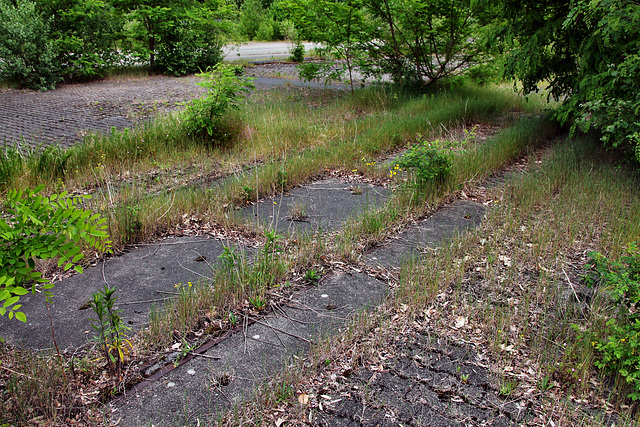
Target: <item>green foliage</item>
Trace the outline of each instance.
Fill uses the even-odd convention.
[[[288,0],[286,4],[293,21],[307,32],[302,35],[312,41],[322,43],[331,54],[339,59],[344,59],[344,72],[348,74],[353,87],[352,68],[357,67],[366,74],[375,75],[390,73],[394,81],[401,84],[429,84],[458,73],[469,65],[474,64],[481,55],[475,42],[482,23],[478,16],[482,9],[479,2],[468,0],[394,0],[351,0],[347,1],[327,0]]]
[[[226,137],[221,119],[229,109],[238,108],[239,102],[242,98],[242,94],[247,92],[254,86],[249,79],[238,76],[238,68],[230,65],[218,65],[208,72],[201,74],[204,80],[196,84],[209,90],[205,96],[186,103],[185,118],[183,124],[187,132],[197,137],[219,140]]]
[[[124,17],[112,6],[111,1],[95,0],[37,0],[40,9],[46,16],[50,16],[52,31],[51,38],[55,44],[56,54],[64,75],[67,79],[80,80],[102,76],[108,67],[112,67],[123,63],[128,52],[124,52],[118,49],[118,43],[121,39],[124,22]]]
[[[61,80],[59,63],[57,62],[54,45],[51,35],[50,22],[36,8],[36,4],[31,1],[20,1],[16,7],[10,0],[0,0],[0,78],[14,80],[22,86],[39,90],[51,89]]]
[[[635,147],[635,156],[640,161],[640,73],[640,4],[633,0],[614,0],[541,2],[531,0],[504,2],[505,23],[496,36],[510,50],[506,68],[506,74],[521,79],[525,93],[538,91],[541,83],[548,84],[550,94],[557,99],[564,99],[563,106],[556,114],[561,122],[573,122],[573,131],[579,128],[586,131],[592,128],[599,130],[603,142],[614,147]]]
[[[238,24],[238,30],[246,39],[268,41],[277,40],[283,37],[281,26],[276,20],[274,13],[271,7],[265,8],[262,0],[245,0],[240,8],[240,16]]]
[[[437,140],[430,142],[423,142],[407,151],[398,161],[396,165],[392,170],[390,174],[392,177],[396,175],[398,171],[407,170],[414,171],[417,184],[424,184],[432,181],[441,180],[448,176],[451,172],[451,168],[453,164],[453,156],[451,152],[443,150],[441,142]]]
[[[162,35],[162,44],[158,47],[156,65],[161,70],[178,76],[193,73],[213,67],[221,61],[223,57],[222,53],[221,28],[215,24],[216,14],[205,8],[195,8],[187,10],[183,17],[165,30]]]
[[[290,61],[300,63],[304,61],[305,50],[304,45],[300,42],[296,42],[292,47],[290,51],[290,55],[289,59]]]
[[[321,278],[322,278],[321,273],[314,269],[309,269],[311,270],[307,270],[303,276],[303,280],[308,283],[315,285],[317,285]]]
[[[82,266],[75,264],[83,258],[82,245],[102,251],[108,250],[110,246],[106,232],[105,220],[98,214],[93,215],[80,207],[81,202],[90,196],[74,197],[70,196],[65,192],[47,197],[37,194],[42,190],[42,186],[32,190],[20,191],[10,190],[6,197],[2,216],[0,223],[0,302],[5,301],[0,309],[0,315],[8,314],[9,318],[15,317],[23,322],[27,319],[23,312],[17,311],[21,306],[18,302],[21,296],[30,292],[34,293],[40,284],[46,291],[54,286],[43,278],[41,273],[35,270],[35,261],[58,258],[58,265],[66,271],[72,268],[82,274]]]
[[[436,139],[432,141],[423,141],[409,149],[405,154],[401,156],[395,166],[390,172],[390,177],[395,177],[399,171],[406,170],[411,170],[414,172],[416,181],[419,186],[434,181],[441,181],[451,174],[451,169],[453,164],[454,150],[463,148],[467,144],[472,141],[476,134],[476,128],[469,130],[465,129],[463,132],[464,136],[460,141],[448,141]]]
[[[635,243],[628,248],[626,255],[617,260],[609,260],[601,254],[593,252],[589,254],[592,272],[587,278],[587,282],[591,284],[600,284],[609,292],[610,296],[617,308],[616,316],[608,320],[606,324],[606,338],[592,343],[595,349],[599,351],[600,359],[594,364],[609,373],[621,375],[634,391],[627,396],[634,400],[640,399],[640,251]]]
[[[91,325],[97,333],[95,339],[99,342],[102,347],[103,352],[109,366],[117,372],[121,369],[127,351],[132,347],[130,342],[124,338],[124,335],[129,328],[123,324],[119,314],[123,310],[116,310],[114,306],[116,299],[115,295],[115,290],[106,285],[104,289],[98,292],[92,293],[92,299],[89,303],[97,318],[91,319]]]

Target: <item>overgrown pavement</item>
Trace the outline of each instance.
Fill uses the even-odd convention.
[[[178,114],[129,132],[93,139],[71,152],[61,170],[47,169],[40,173],[54,178],[43,191],[52,193],[61,188],[94,196],[87,206],[106,217],[114,248],[128,253],[101,260],[83,274],[56,280],[49,312],[39,295],[20,297],[28,323],[3,323],[3,335],[13,347],[32,330],[26,347],[50,346],[51,328],[62,354],[53,358],[36,358],[14,347],[3,350],[3,389],[9,422],[158,424],[177,425],[205,423],[358,425],[394,424],[435,425],[619,423],[633,423],[634,411],[624,399],[624,384],[611,384],[595,369],[604,313],[612,313],[611,301],[586,287],[582,278],[592,249],[616,259],[638,234],[633,174],[594,157],[591,141],[560,141],[553,125],[534,117],[536,108],[498,88],[462,87],[415,96],[375,87],[352,95],[306,88],[254,95],[216,124],[230,135],[220,147],[184,139]],[[4,169],[6,186],[36,182],[37,162],[27,160]],[[124,157],[108,147],[113,144],[139,151]],[[49,276],[63,273],[50,264],[37,265]],[[44,366],[56,366],[51,376],[39,378]],[[101,322],[96,305],[102,304],[108,315]],[[95,335],[99,345],[82,344]],[[108,297],[104,284],[117,289]],[[112,403],[100,410],[99,401]]]

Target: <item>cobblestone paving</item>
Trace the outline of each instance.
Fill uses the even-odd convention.
[[[162,112],[167,112],[179,108],[181,103],[204,93],[204,89],[196,85],[198,78],[193,76],[182,77],[154,76],[123,79],[113,79],[97,82],[60,85],[56,90],[43,92],[9,89],[0,90],[0,146],[18,146],[24,149],[36,148],[43,145],[58,144],[65,148],[82,140],[84,134],[90,132],[108,133],[112,127],[119,129],[133,126],[140,121],[149,119]],[[271,79],[276,78],[282,83],[297,77],[294,64],[266,63],[249,68],[245,74],[255,77]],[[273,87],[278,82],[264,82],[256,81],[256,87]]]
[[[141,120],[151,117],[157,113],[176,109],[183,102],[205,91],[195,84],[196,79],[192,77],[179,78],[163,76],[155,76],[132,79],[114,79],[92,83],[60,85],[55,91],[39,92],[20,90],[0,90],[0,144],[12,146],[17,144],[22,148],[35,148],[41,145],[55,143],[67,147],[81,140],[85,132],[109,132],[112,127],[120,129],[133,126]]]

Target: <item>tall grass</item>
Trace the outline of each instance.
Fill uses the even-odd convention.
[[[299,93],[286,91],[254,94],[239,112],[232,112],[227,118],[228,126],[236,129],[234,140],[225,145],[215,146],[192,138],[181,129],[181,114],[170,115],[132,130],[116,131],[107,136],[91,135],[84,142],[65,151],[55,148],[24,154],[9,151],[0,161],[4,188],[31,187],[43,183],[51,191],[62,189],[84,192],[88,190],[94,194],[91,208],[109,217],[109,230],[116,248],[133,241],[144,239],[177,223],[184,214],[192,214],[214,223],[229,224],[228,207],[246,202],[248,189],[252,199],[269,196],[323,174],[327,170],[357,171],[375,178],[377,172],[364,164],[417,139],[418,135],[435,137],[470,122],[512,123],[511,111],[530,111],[538,107],[501,88],[460,87],[451,92],[442,91],[413,97],[386,88],[370,88],[348,96],[333,96],[317,99],[318,92]],[[206,176],[229,176],[218,185],[207,188]]]
[[[591,331],[597,339],[603,339],[604,324],[614,313],[611,300],[603,294],[603,298],[591,298],[581,279],[589,251],[596,250],[613,259],[621,254],[629,243],[640,239],[640,177],[637,171],[616,164],[597,141],[583,138],[564,142],[529,153],[526,173],[510,176],[504,185],[489,189],[488,199],[496,201],[486,221],[473,232],[452,238],[450,242],[403,266],[392,296],[379,311],[370,315],[365,323],[354,320],[339,337],[335,335],[315,346],[303,367],[288,368],[284,374],[300,390],[322,390],[336,365],[341,372],[382,363],[379,356],[387,351],[394,336],[405,328],[424,328],[440,340],[446,337],[478,348],[487,357],[492,371],[509,373],[502,381],[514,384],[509,399],[531,404],[538,423],[562,426],[602,425],[614,408],[620,412],[620,425],[638,425],[637,404],[626,400],[628,385],[616,378],[607,378],[592,364],[598,357],[591,344],[579,338],[580,331]],[[231,426],[251,419],[251,413],[272,414],[274,408],[283,409],[273,394],[262,392],[227,418]],[[284,408],[288,420],[307,420],[310,411],[301,411],[295,401]],[[458,330],[450,326],[461,315],[469,325]],[[340,382],[348,390],[348,378]]]
[[[386,206],[376,212],[366,212],[360,216],[356,216],[348,221],[337,241],[341,256],[351,260],[355,255],[353,251],[357,251],[380,242],[391,233],[410,216],[421,216],[434,209],[460,190],[473,186],[501,168],[513,162],[530,151],[554,138],[559,129],[551,123],[540,117],[521,119],[512,127],[503,130],[483,143],[460,153],[455,157],[451,173],[443,180],[430,181],[422,185],[411,185],[411,180],[403,182]],[[385,225],[376,227],[377,222]]]
[[[470,323],[479,328],[498,362],[513,365],[513,354],[527,355],[518,367],[526,370],[525,361],[536,361],[538,381],[544,378],[576,393],[592,393],[595,384],[597,396],[619,402],[626,396],[626,385],[620,382],[611,382],[609,392],[600,374],[593,364],[597,357],[592,346],[578,337],[578,330],[589,331],[602,340],[605,323],[613,314],[609,298],[590,298],[590,292],[581,282],[589,251],[596,250],[612,257],[619,256],[629,243],[640,239],[640,194],[636,191],[640,180],[636,171],[621,169],[602,159],[608,157],[594,140],[583,139],[563,143],[553,149],[540,167],[531,161],[531,172],[510,182],[501,198],[486,223],[476,232],[460,237],[414,265],[408,266],[402,272],[394,303],[399,305],[407,304],[418,317],[425,307],[438,306],[435,297],[452,288],[457,309],[454,315],[468,316]],[[513,353],[505,352],[504,347],[514,345]]]

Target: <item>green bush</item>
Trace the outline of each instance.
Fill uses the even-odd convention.
[[[205,70],[218,64],[223,58],[220,40],[198,26],[196,20],[187,19],[169,29],[163,36],[163,43],[159,46],[156,59],[156,66],[161,70],[179,76]]]
[[[219,140],[224,137],[223,133],[225,129],[222,122],[222,117],[229,109],[236,108],[244,93],[254,86],[249,79],[240,76],[240,69],[230,65],[218,65],[209,72],[201,74],[204,80],[196,84],[209,90],[205,96],[186,103],[184,126],[186,131],[195,137],[211,140]]]
[[[50,37],[50,23],[36,9],[36,4],[30,1],[18,2],[18,7],[6,0],[0,0],[0,78],[15,81],[22,86],[39,90],[53,89],[61,79],[60,67],[57,61],[53,42]]]
[[[402,156],[401,156],[391,174],[393,177],[399,170],[410,170],[414,172],[417,184],[421,185],[432,181],[441,180],[450,174],[453,161],[453,155],[449,150],[444,150],[440,141],[436,140],[431,142],[424,142],[410,149]]]
[[[290,55],[289,60],[293,62],[300,63],[304,61],[305,53],[305,49],[304,45],[300,42],[296,42],[292,47],[290,51]]]
[[[606,338],[591,342],[601,357],[594,365],[611,374],[618,374],[635,390],[627,396],[636,401],[640,396],[640,315],[638,311],[640,307],[640,251],[635,243],[628,248],[626,255],[617,260],[609,260],[601,254],[593,252],[589,254],[593,273],[587,276],[587,282],[591,284],[600,284],[609,294],[617,308],[617,314],[606,323]]]
[[[107,239],[105,220],[99,215],[80,208],[80,202],[90,196],[72,197],[65,192],[47,197],[38,194],[44,187],[40,186],[33,190],[20,191],[12,190],[8,192],[0,221],[0,304],[0,314],[26,322],[26,316],[18,310],[21,306],[18,302],[21,296],[30,292],[35,293],[37,283],[41,284],[43,289],[47,291],[53,287],[35,268],[35,261],[58,258],[58,265],[66,271],[73,267],[82,274],[82,267],[76,263],[84,257],[82,250],[83,245],[103,251],[109,250],[110,243]]]

